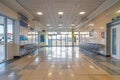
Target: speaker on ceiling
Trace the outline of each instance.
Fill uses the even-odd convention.
[[[34,21],[36,21],[36,19],[31,19]]]

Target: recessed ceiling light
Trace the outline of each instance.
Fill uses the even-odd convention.
[[[94,26],[94,24],[92,23],[90,24],[88,25],[90,26]]]
[[[28,24],[29,27],[32,25]]]
[[[58,15],[63,15],[65,13],[63,12],[58,12]]]
[[[52,25],[48,24],[47,24],[48,27]]]
[[[57,25],[60,27],[63,25],[61,24]]]
[[[71,24],[71,26],[75,26],[75,24]]]
[[[119,10],[117,11],[116,12],[116,13],[120,13],[120,10]]]
[[[100,27],[100,29],[104,29],[104,27]]]
[[[78,14],[83,15],[87,12],[81,12]]]
[[[37,12],[38,15],[43,15],[43,13],[41,12]]]

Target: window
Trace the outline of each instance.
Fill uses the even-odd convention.
[[[9,19],[7,19],[7,41],[8,43],[13,42],[13,20]]]
[[[48,32],[48,34],[57,34],[57,32]]]
[[[89,34],[89,32],[80,32],[80,34]]]
[[[5,23],[5,17],[4,16],[0,16],[0,62],[3,62],[5,60],[6,54],[6,50],[5,52],[6,47],[5,44],[6,46],[5,41],[6,41],[5,38],[5,26],[4,21]]]
[[[79,34],[79,32],[74,32],[74,34]]]
[[[0,43],[4,43],[5,39],[4,28],[4,17],[2,16],[0,16]]]

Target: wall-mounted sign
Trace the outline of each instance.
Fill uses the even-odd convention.
[[[104,38],[105,38],[105,32],[101,32],[101,37]]]
[[[23,27],[28,27],[28,18],[22,14],[21,13],[17,13],[19,14],[20,22],[20,26]]]
[[[89,35],[90,37],[94,36],[95,29],[93,29],[89,31]]]

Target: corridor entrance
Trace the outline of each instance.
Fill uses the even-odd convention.
[[[48,32],[48,46],[62,46],[60,47],[64,46],[62,47],[68,46],[72,46],[72,32],[59,32],[61,33],[55,32]],[[80,42],[80,37],[79,32],[75,32],[74,37],[74,46],[78,46]]]

